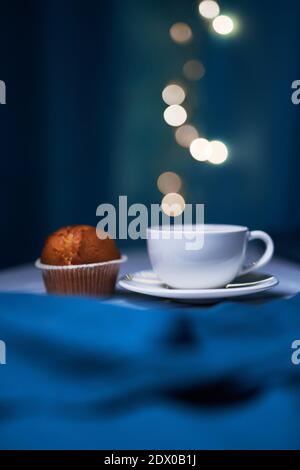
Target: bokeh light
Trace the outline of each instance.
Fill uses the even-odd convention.
[[[176,193],[180,191],[182,184],[181,178],[175,173],[173,172],[164,172],[158,177],[157,184],[159,191],[164,194],[172,193]]]
[[[186,44],[190,42],[192,38],[192,31],[189,25],[185,23],[178,22],[178,23],[173,24],[169,31],[171,37],[174,41],[175,42],[179,44]]]
[[[176,127],[180,126],[185,123],[185,122],[187,118],[187,113],[185,109],[182,106],[178,105],[172,105],[168,107],[167,107],[164,112],[164,118],[165,122],[171,126]]]
[[[190,146],[190,152],[193,158],[197,160],[198,161],[206,161],[211,158],[212,152],[212,148],[210,143],[207,139],[203,138],[198,138],[194,140],[193,140]]]
[[[233,30],[234,29],[234,25],[233,21],[229,16],[225,15],[218,15],[213,21],[213,27],[216,32],[221,35],[226,35],[230,34]]]
[[[198,60],[189,60],[184,64],[183,69],[183,73],[186,78],[190,80],[197,80],[201,79],[204,75],[205,73],[205,69],[202,63]]]
[[[216,17],[220,13],[220,9],[218,4],[216,1],[210,0],[203,0],[199,5],[199,11],[202,16],[208,19],[212,19]]]
[[[181,215],[183,212],[185,208],[185,203],[184,199],[180,194],[174,193],[169,193],[164,196],[164,197],[162,201],[161,206],[162,209],[165,214],[171,217],[175,217]]]
[[[181,146],[185,148],[189,148],[193,140],[197,139],[199,135],[198,132],[194,126],[187,124],[176,129],[175,136],[176,142]]]
[[[222,164],[227,159],[228,155],[228,150],[226,146],[223,142],[215,140],[210,143],[211,149],[211,154],[208,159],[210,163],[217,164]]]
[[[165,103],[169,105],[177,104],[181,104],[185,99],[185,93],[184,89],[180,86],[176,84],[171,84],[167,86],[166,86],[163,91],[162,93],[162,97]]]

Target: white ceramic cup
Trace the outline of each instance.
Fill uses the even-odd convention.
[[[272,257],[274,250],[274,245],[270,236],[262,231],[249,231],[248,227],[232,225],[185,225],[153,227],[147,230],[147,244],[149,256],[153,269],[161,280],[171,287],[185,289],[199,289],[220,288],[224,287],[238,275],[245,274],[260,268],[268,263]],[[247,267],[243,267],[248,242],[255,239],[262,240],[266,246],[264,253],[256,262]],[[194,246],[188,244],[196,236],[200,242]]]

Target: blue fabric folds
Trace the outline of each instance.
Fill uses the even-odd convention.
[[[300,366],[293,365],[291,343],[300,337],[300,296],[287,300],[279,300],[259,305],[251,305],[229,302],[205,308],[197,307],[174,308],[172,302],[164,309],[151,308],[135,309],[117,305],[113,302],[76,298],[2,294],[0,298],[0,339],[6,342],[7,364],[0,366],[0,449],[193,449],[300,448]]]

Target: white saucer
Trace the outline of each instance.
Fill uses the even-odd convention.
[[[254,273],[237,278],[230,284],[224,288],[214,289],[177,289],[171,288],[161,282],[153,271],[141,271],[133,274],[128,274],[119,281],[119,285],[123,288],[130,291],[141,294],[171,299],[184,300],[217,301],[228,298],[232,298],[257,294],[265,291],[277,285],[279,281],[274,276],[258,273]]]

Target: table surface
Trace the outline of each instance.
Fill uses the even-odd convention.
[[[279,278],[279,285],[273,289],[259,296],[260,301],[263,300],[267,301],[276,298],[289,298],[300,292],[300,264],[299,264],[276,257],[262,270]],[[45,294],[45,290],[40,271],[32,265],[24,265],[15,267],[0,271],[0,292]],[[136,308],[155,308],[156,303],[159,308],[169,305],[171,301],[174,306],[180,307],[181,304],[168,300],[145,296],[124,291],[123,289],[117,288],[116,295],[108,302],[120,305],[129,306]],[[127,273],[133,273],[142,270],[150,269],[150,264],[145,251],[128,251],[128,259],[127,263],[121,265],[120,273],[120,277]],[[252,299],[247,297],[247,303],[257,302],[257,296]]]
[[[113,298],[102,300],[46,296],[40,272],[31,265],[7,269],[0,273],[0,335],[7,345],[7,364],[1,368],[0,405],[0,448],[16,449],[133,449],[299,449],[300,395],[300,368],[291,363],[291,343],[300,336],[300,297],[300,265],[275,257],[264,271],[277,277],[281,283],[261,296],[221,303],[214,306],[200,306],[140,295],[118,289]],[[128,262],[122,266],[120,275],[150,268],[145,252],[128,251]]]

